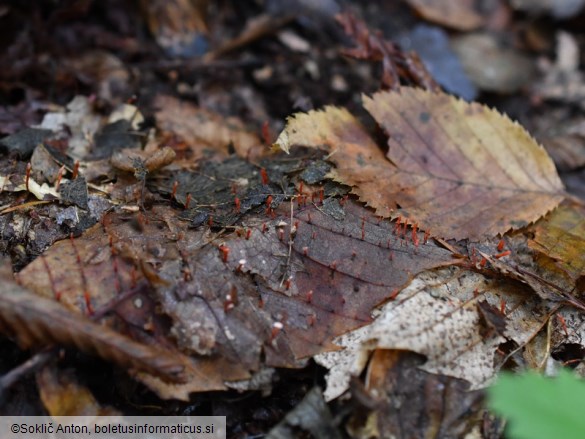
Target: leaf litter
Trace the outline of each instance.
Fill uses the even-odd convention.
[[[397,423],[423,436],[430,431],[470,433],[469,410],[476,414],[479,390],[507,360],[519,361],[521,349],[541,328],[547,327],[544,352],[566,362],[579,360],[580,314],[564,304],[578,305],[583,279],[571,258],[576,253],[552,242],[582,237],[564,224],[557,233],[556,211],[530,227],[566,196],[549,158],[523,130],[492,110],[436,93],[412,89],[399,83],[436,89],[436,84],[415,55],[409,56],[358,21],[346,18],[346,31],[358,46],[347,54],[382,63],[385,86],[396,91],[364,98],[368,109],[389,137],[383,148],[346,110],[330,108],[301,128],[312,150],[293,149],[291,158],[264,150],[271,135],[265,123],[261,139],[249,127],[204,109],[208,90],[198,90],[200,107],[159,94],[159,112],[144,119],[133,105],[121,105],[106,118],[100,99],[78,97],[65,110],[47,115],[44,126],[55,133],[27,149],[36,152],[31,178],[59,195],[21,204],[27,195],[26,164],[7,157],[0,168],[7,190],[1,193],[2,251],[10,251],[20,282],[45,297],[54,321],[93,323],[81,342],[46,327],[45,319],[7,296],[2,314],[10,323],[5,331],[27,333],[13,317],[31,311],[30,328],[42,328],[37,342],[72,344],[88,351],[101,340],[97,331],[107,328],[120,349],[107,345],[97,354],[135,370],[130,374],[163,398],[189,400],[191,392],[228,389],[259,389],[268,393],[276,375],[273,367],[303,367],[314,355],[339,355],[335,361],[351,363],[350,373],[360,374],[368,357],[365,385],[353,377],[350,403],[365,403],[370,413],[368,429],[382,436],[407,434],[396,430]],[[161,348],[167,361],[181,372],[182,383],[136,360],[136,352],[149,352]],[[63,385],[95,409],[93,402],[60,370]],[[347,374],[338,379],[337,395],[346,389]],[[374,210],[365,207],[348,194],[348,187]],[[49,379],[38,385],[61,392]],[[293,427],[304,407],[289,416]],[[340,123],[329,128],[325,122],[331,117]],[[355,340],[337,343],[343,333]],[[496,154],[495,160],[482,160],[488,152]],[[329,174],[347,187],[324,178]],[[285,131],[294,141],[302,135]],[[56,154],[68,152],[76,161]],[[46,399],[47,408],[59,406]]]

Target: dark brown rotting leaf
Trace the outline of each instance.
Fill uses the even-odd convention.
[[[501,311],[492,305],[489,304],[485,299],[477,303],[479,314],[480,334],[484,337],[488,337],[494,334],[505,336],[504,332],[506,331],[506,317]]]
[[[11,281],[4,279],[0,285],[0,331],[15,337],[23,348],[45,345],[55,343],[75,347],[84,352],[97,355],[107,360],[112,361],[123,367],[145,371],[171,381],[184,381],[182,374],[184,367],[176,360],[171,352],[156,346],[149,346],[138,343],[108,328],[73,313],[57,302],[33,294]]]
[[[379,437],[463,437],[473,429],[478,423],[479,414],[482,409],[483,391],[469,391],[469,385],[466,381],[444,375],[432,374],[422,371],[417,367],[424,362],[424,357],[407,351],[377,350],[370,362],[367,386],[373,397],[379,401],[379,405],[373,414],[376,427]],[[359,422],[359,418],[353,420]]]
[[[59,191],[61,196],[61,200],[66,203],[70,204],[74,204],[83,209],[88,211],[88,189],[86,181],[84,177],[79,177],[71,181],[65,182],[60,185]]]
[[[110,158],[114,152],[123,149],[138,149],[141,145],[141,140],[139,134],[134,132],[131,121],[125,119],[121,119],[117,121],[103,126],[94,136],[94,147],[90,157],[93,159],[101,159]]]
[[[36,146],[44,140],[51,136],[53,132],[51,130],[32,128],[25,128],[18,132],[9,136],[0,139],[0,148],[10,153],[15,153],[23,159],[29,158]]]
[[[259,289],[264,310],[284,324],[284,331],[296,358],[303,358],[337,348],[331,342],[336,336],[371,322],[371,312],[380,303],[391,298],[419,272],[432,268],[457,263],[450,252],[430,242],[424,243],[423,234],[409,229],[403,234],[404,228],[396,229],[396,224],[381,220],[370,211],[356,203],[347,201],[345,218],[339,221],[325,214],[318,207],[308,207],[295,213],[292,226],[297,229],[290,243],[290,220],[285,217],[254,226],[248,239],[234,235],[224,241],[224,246],[230,250],[227,263],[233,270],[253,273],[267,285]],[[418,244],[413,243],[413,236],[417,236]]]

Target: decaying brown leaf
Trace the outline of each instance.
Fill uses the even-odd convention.
[[[178,157],[192,164],[198,159],[202,157],[207,150],[223,157],[228,157],[231,145],[240,157],[256,157],[264,149],[258,136],[244,127],[240,120],[233,118],[225,118],[218,114],[172,97],[160,95],[155,100],[154,105],[158,110],[156,114],[157,127],[162,131],[164,138],[168,139],[172,136],[176,136],[187,144],[190,153]]]
[[[293,145],[303,145],[328,150],[336,167],[333,174],[337,180],[353,186],[353,192],[382,216],[401,216],[440,237],[479,239],[522,227],[536,220],[558,205],[563,198],[563,187],[550,158],[522,127],[495,111],[476,103],[467,103],[444,94],[402,87],[400,92],[381,92],[364,99],[364,105],[388,134],[388,151],[386,156],[355,117],[345,110],[331,107],[292,117],[275,143],[286,151]]]
[[[417,367],[425,360],[410,352],[394,350],[376,350],[369,365],[366,386],[372,398],[378,402],[376,409],[371,414],[364,427],[374,429],[377,434],[373,437],[394,437],[398,438],[417,437],[465,437],[473,431],[478,434],[483,395],[481,391],[469,391],[469,384],[463,380],[440,374],[433,374],[422,371]],[[355,424],[364,420],[356,417],[352,420]]]
[[[183,366],[174,359],[170,352],[160,347],[140,344],[112,330],[73,313],[55,301],[43,298],[31,293],[13,282],[4,279],[0,285],[0,330],[4,333],[11,334],[17,338],[22,347],[29,347],[56,343],[76,347],[82,351],[100,356],[124,367],[134,368],[148,372],[172,381],[182,381]]]
[[[344,219],[336,219],[317,207],[308,207],[295,214],[292,220],[295,230],[292,238],[290,223],[280,220],[268,223],[264,234],[261,227],[254,227],[249,239],[231,239],[224,243],[230,250],[229,265],[234,269],[250,272],[260,277],[270,289],[260,288],[264,309],[274,316],[280,316],[293,353],[296,358],[305,358],[337,347],[330,342],[335,336],[371,322],[371,310],[384,301],[390,299],[418,273],[431,268],[457,263],[450,252],[430,242],[424,243],[423,233],[397,231],[394,223],[383,221],[355,202],[345,203]],[[414,234],[420,243],[412,243]]]

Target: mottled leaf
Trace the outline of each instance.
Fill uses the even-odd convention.
[[[491,381],[504,358],[496,354],[498,346],[508,340],[513,340],[519,345],[523,345],[535,335],[548,319],[551,306],[542,303],[516,284],[490,280],[479,274],[467,271],[445,269],[444,271],[422,273],[406,288],[399,293],[395,300],[383,306],[377,319],[369,326],[347,334],[336,341],[346,350],[318,356],[317,361],[330,369],[326,398],[331,399],[339,395],[347,389],[350,374],[359,375],[368,358],[366,352],[375,349],[400,349],[409,350],[425,355],[427,360],[422,367],[425,371],[461,378],[471,383],[472,388],[482,388]],[[501,333],[495,330],[487,331],[481,324],[483,313],[478,310],[478,302],[484,302],[505,312],[506,327]]]

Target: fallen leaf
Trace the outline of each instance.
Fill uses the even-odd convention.
[[[482,410],[483,391],[469,391],[469,383],[450,376],[425,372],[418,367],[424,360],[419,356],[410,352],[391,350],[375,350],[368,368],[366,387],[374,400],[378,400],[378,405],[371,415],[370,424],[375,422],[379,437],[395,437],[399,438],[414,437],[466,437],[477,424]]]
[[[241,121],[235,118],[226,118],[216,113],[169,96],[158,95],[153,104],[158,110],[155,115],[158,129],[163,132],[163,137],[174,135],[186,142],[190,150],[189,156],[181,157],[192,164],[204,155],[206,151],[212,151],[222,157],[228,157],[231,144],[239,156],[245,158],[259,156],[264,149],[258,136],[245,128]]]
[[[298,429],[311,433],[313,437],[337,439],[341,438],[339,431],[335,425],[329,408],[323,399],[322,393],[320,387],[315,387],[308,392],[300,403],[284,417],[284,419],[271,429],[266,438],[269,439],[293,439],[298,437]]]
[[[431,242],[424,243],[423,233],[417,232],[418,246],[412,242],[413,230],[404,235],[397,231],[395,223],[384,221],[356,203],[348,201],[344,206],[345,214],[344,219],[336,219],[315,207],[300,209],[291,219],[296,230],[291,240],[291,226],[281,219],[264,223],[266,227],[254,226],[249,239],[233,237],[223,243],[231,251],[227,263],[233,269],[252,273],[260,277],[269,288],[260,288],[264,310],[275,316],[282,316],[287,339],[296,358],[310,357],[324,351],[338,349],[330,342],[334,337],[371,322],[371,312],[378,304],[390,299],[417,274],[428,269],[458,263],[450,252]]]
[[[183,366],[165,349],[155,346],[149,346],[138,343],[120,334],[105,326],[93,322],[74,313],[55,301],[43,298],[28,291],[11,281],[4,279],[0,285],[0,329],[3,333],[15,336],[23,348],[55,343],[70,346],[74,346],[84,352],[98,355],[107,360],[113,361],[123,367],[136,368],[162,377],[172,381],[183,381]]]
[[[480,89],[500,93],[512,93],[517,92],[530,83],[535,75],[535,67],[533,59],[510,44],[509,37],[500,37],[488,32],[478,32],[458,36],[451,41],[452,50],[457,54],[465,71],[474,84]]]
[[[383,38],[381,32],[371,32],[365,22],[348,13],[338,14],[336,19],[343,27],[346,34],[355,40],[357,47],[343,50],[343,54],[359,59],[365,59],[382,63],[382,88],[396,90],[400,88],[400,79],[407,80],[414,84],[430,90],[440,90],[439,86],[415,52],[404,52],[396,44]]]
[[[346,350],[318,356],[316,361],[330,369],[327,379],[328,385],[325,395],[327,400],[337,397],[347,389],[350,375],[359,375],[368,360],[367,351],[378,349],[400,349],[413,351],[425,355],[427,361],[420,367],[427,372],[448,375],[469,381],[472,389],[484,388],[495,376],[503,358],[495,356],[498,346],[508,340],[513,340],[521,346],[529,341],[547,321],[552,305],[544,304],[517,285],[489,279],[477,273],[459,270],[445,269],[436,273],[427,272],[420,275],[392,301],[382,307],[376,320],[369,326],[347,334],[335,341]],[[477,302],[484,301],[498,309],[504,304],[506,315],[506,327],[503,332],[493,331],[486,332],[480,324],[483,314],[478,309]]]
[[[482,17],[474,8],[474,0],[466,0],[455,3],[448,0],[407,0],[407,3],[412,7],[426,20],[448,27],[458,30],[467,31],[477,28],[482,24]]]
[[[474,103],[469,104],[444,94],[402,87],[400,92],[381,92],[364,99],[364,105],[389,135],[387,158],[356,118],[344,109],[328,107],[324,110],[294,115],[275,143],[285,151],[295,144],[328,150],[336,167],[332,174],[336,180],[353,186],[353,191],[381,216],[401,216],[440,237],[479,239],[522,227],[536,220],[558,205],[563,198],[563,188],[552,161],[543,148],[536,143],[523,128],[495,111]]]
[[[574,205],[561,205],[534,226],[534,239],[529,241],[529,246],[555,260],[559,268],[565,271],[575,280],[585,275],[585,230],[585,207]]]
[[[88,388],[79,383],[71,369],[65,370],[58,369],[55,363],[50,363],[41,369],[36,375],[37,384],[41,400],[45,408],[50,416],[114,416],[120,414],[115,409],[108,407],[102,407]]]

